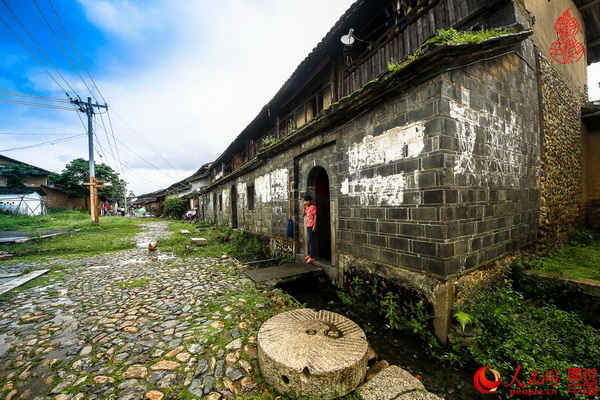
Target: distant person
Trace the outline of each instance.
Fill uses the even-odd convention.
[[[137,211],[142,215],[140,216],[145,216],[145,215],[147,211],[143,206]]]
[[[316,232],[317,214],[317,210],[316,206],[312,202],[312,197],[309,195],[305,195],[303,204],[304,206],[302,217],[303,216],[305,220],[305,224],[307,232],[308,244],[308,254],[305,258],[307,264],[311,264],[315,259],[314,233]]]

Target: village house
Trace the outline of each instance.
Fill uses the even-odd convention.
[[[318,209],[317,232],[317,262],[334,284],[346,288],[355,277],[372,282],[411,301],[423,300],[432,307],[436,334],[445,343],[457,278],[528,245],[552,247],[585,219],[586,212],[600,201],[597,154],[588,150],[598,144],[598,109],[592,105],[582,124],[582,108],[587,97],[586,66],[600,60],[599,2],[590,0],[445,0],[411,1],[358,0],[350,7],[269,102],[207,170],[209,185],[202,190],[205,220],[215,224],[225,224],[270,238],[273,251],[293,254],[301,261],[306,253],[301,201],[306,193],[312,195]],[[455,43],[456,31],[477,34],[496,29],[491,37]],[[293,221],[293,237],[287,237],[287,220]]]
[[[70,197],[62,188],[52,185],[48,185],[47,178],[52,172],[5,156],[0,155],[0,208],[22,214],[36,215],[45,214],[48,208],[67,209],[75,210],[88,208],[87,199]]]

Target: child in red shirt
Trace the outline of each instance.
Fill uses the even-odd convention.
[[[305,221],[305,225],[307,230],[308,244],[308,249],[309,255],[305,257],[307,265],[311,263],[315,260],[314,241],[314,233],[316,232],[317,216],[317,210],[316,206],[312,202],[312,198],[309,194],[304,197],[304,207],[302,216],[304,217]]]

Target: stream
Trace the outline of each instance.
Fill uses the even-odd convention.
[[[356,323],[365,331],[370,347],[376,352],[378,360],[386,360],[391,365],[397,365],[415,376],[419,376],[427,390],[447,400],[490,400],[483,394],[478,392],[472,383],[473,375],[478,367],[460,369],[443,363],[432,355],[421,341],[398,331],[391,330],[383,317],[376,315],[366,315],[353,307],[342,303],[336,295],[336,289],[330,286],[323,288],[316,278],[306,278],[280,287],[299,302],[316,310],[327,310],[346,316]]]

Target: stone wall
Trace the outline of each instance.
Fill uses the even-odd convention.
[[[541,54],[538,54],[540,70],[542,113],[542,152],[541,156],[542,164],[539,231],[539,243],[541,248],[550,248],[565,240],[570,230],[580,225],[583,219],[582,177],[582,138],[581,107],[583,103],[583,94],[574,92],[567,86],[559,74]]]

